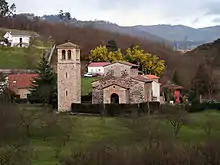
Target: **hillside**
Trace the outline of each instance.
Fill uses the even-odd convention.
[[[165,42],[169,43],[168,40],[163,39],[158,36],[147,32],[142,30],[136,29],[132,27],[123,27],[116,24],[104,21],[81,21],[74,18],[72,19],[71,19],[69,23],[71,26],[83,28],[92,28],[96,29],[105,30],[110,32],[122,34],[131,36],[136,37],[138,37],[142,39],[146,39],[150,41],[157,42]],[[53,23],[57,23],[61,22],[59,17],[56,15],[46,15],[40,18],[42,18],[42,19]]]
[[[199,64],[203,64],[205,56],[212,58],[214,56],[218,55],[217,58],[219,58],[215,60],[220,67],[220,39],[213,42],[205,44],[202,45],[192,51],[188,52],[183,56],[180,57],[176,64],[176,67],[180,76],[179,75],[180,80],[183,84],[185,87],[189,87],[191,81],[194,76]],[[214,74],[217,79],[219,79],[220,73],[220,68],[215,68]]]
[[[36,33],[32,31],[24,31],[27,33],[31,35],[31,46],[28,48],[21,48],[1,47],[0,50],[0,68],[3,69],[9,69],[7,68],[14,69],[31,69],[35,68],[37,64],[45,49],[46,49],[50,48],[52,44],[49,40],[45,40],[44,38],[38,36],[37,33]],[[0,28],[0,38],[2,38],[4,34],[8,31],[20,31],[18,30],[8,29],[4,28]]]
[[[0,26],[8,28],[28,30],[34,31],[43,36],[48,38],[52,38],[56,43],[56,44],[60,44],[68,40],[72,42],[81,46],[81,57],[83,65],[83,69],[85,69],[85,66],[88,62],[88,57],[90,50],[95,48],[96,46],[106,44],[110,40],[114,39],[122,50],[122,51],[126,49],[132,45],[137,44],[139,45],[147,52],[158,55],[162,59],[166,61],[167,65],[167,69],[172,70],[173,63],[175,63],[175,59],[179,57],[179,54],[175,52],[169,47],[163,44],[150,41],[146,39],[144,40],[142,39],[115,33],[105,31],[91,28],[85,28],[75,27],[69,26],[63,23],[49,23],[49,22],[36,19],[32,20],[22,17],[16,16],[14,20],[6,19],[4,20],[4,24],[0,22]],[[53,61],[56,62],[56,56],[55,54]]]
[[[198,29],[182,25],[159,25],[145,26],[140,25],[134,27],[137,28],[152,34],[157,35],[161,37],[170,41],[183,41],[186,39],[189,41],[211,42],[219,38],[220,36],[220,31],[219,33],[220,27],[220,26],[210,27],[202,28],[198,28]]]
[[[116,24],[105,21],[81,21],[74,18],[70,20],[70,24],[75,27],[86,27],[98,29],[105,30],[121,34],[124,34],[145,39],[147,38],[150,41],[163,43],[165,42],[169,44],[171,44],[175,41],[178,45],[179,50],[180,49],[191,49],[208,42],[212,42],[217,39],[220,38],[220,26],[209,27],[203,28],[198,28],[198,29],[181,25],[158,25],[146,26],[142,25],[132,26],[128,27],[120,26]],[[40,18],[51,22],[60,22],[59,16],[55,15],[46,15]]]

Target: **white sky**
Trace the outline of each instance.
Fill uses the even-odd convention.
[[[17,13],[33,13],[37,15],[52,14],[57,14],[60,9],[70,12],[72,16],[80,20],[102,20],[109,21],[113,23],[117,23],[119,25],[131,26],[132,25],[144,25],[167,24],[182,24],[187,26],[196,27],[203,27],[216,25],[220,24],[220,0],[108,0],[43,0],[8,0],[9,3],[15,3],[17,7]]]

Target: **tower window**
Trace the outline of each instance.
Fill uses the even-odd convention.
[[[66,51],[64,50],[62,50],[62,60],[65,60],[66,59],[65,55],[66,57]]]
[[[72,59],[71,58],[71,50],[68,50],[68,60]]]
[[[68,73],[66,71],[66,79],[68,77]]]
[[[68,96],[68,91],[66,91],[66,96]]]

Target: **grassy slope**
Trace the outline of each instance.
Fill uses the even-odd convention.
[[[49,41],[44,40],[38,37],[36,37],[36,33],[27,31],[32,37],[31,40],[31,46],[28,48],[10,48],[0,47],[0,68],[10,68],[15,69],[13,68],[20,69],[31,69],[35,68],[39,60],[43,53],[44,49],[50,48],[51,46],[51,42]],[[6,31],[17,31],[19,30],[4,29],[0,28],[0,38],[2,38]]]
[[[126,144],[133,144],[139,142],[140,137],[130,138],[129,140],[129,135],[131,132],[123,121],[122,119],[112,118],[86,117],[78,116],[79,117],[69,116],[65,116],[71,120],[72,124],[71,139],[66,146],[62,148],[61,157],[69,155],[73,151],[78,151],[83,150],[101,140],[114,141],[114,140],[122,142]],[[220,122],[220,113],[213,111],[211,112],[200,113],[194,114],[190,114],[188,123],[181,129],[179,136],[179,141],[190,143],[194,143],[203,142],[206,136],[204,130],[204,126],[207,121],[211,121],[213,125],[212,130],[212,134],[220,134],[219,130]],[[51,165],[58,164],[58,160],[54,156],[54,151],[51,146],[52,140],[48,141],[44,141],[37,137],[32,137],[32,144],[35,152],[33,160],[33,164],[36,165],[40,164],[43,165]],[[159,128],[164,131],[165,129],[172,136],[172,128],[166,121],[153,118],[153,121],[158,124],[159,122]],[[65,117],[60,115],[60,118]]]

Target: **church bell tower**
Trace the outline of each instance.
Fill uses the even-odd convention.
[[[58,57],[57,55],[58,60],[57,65],[57,75],[58,95],[58,110],[59,112],[63,112],[70,111],[71,109],[71,104],[74,103],[81,103],[81,71],[80,54],[80,50],[79,46],[74,44],[70,42],[68,42],[61,45],[57,46]]]

